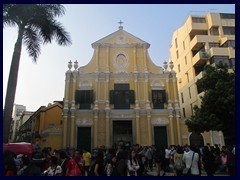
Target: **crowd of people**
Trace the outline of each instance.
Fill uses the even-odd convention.
[[[200,176],[203,170],[205,170],[208,176],[212,176],[216,173],[222,172],[231,175],[235,175],[235,147],[229,146],[224,146],[220,147],[217,145],[211,147],[208,143],[206,146],[199,148],[193,145],[177,146],[172,145],[166,149],[155,146],[141,146],[137,144],[130,147],[121,145],[107,149],[103,146],[102,146],[91,151],[91,152],[84,148],[80,149],[76,149],[72,151],[68,150],[53,150],[49,147],[41,150],[37,148],[31,157],[26,155],[20,154],[16,156],[13,152],[7,151],[3,152],[4,167],[3,172],[4,176],[145,176],[156,167],[158,176],[163,176],[168,172],[172,172],[177,176],[186,175],[185,171],[190,169],[190,174],[194,176]]]

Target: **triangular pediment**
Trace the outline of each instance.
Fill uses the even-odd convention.
[[[125,31],[121,28],[119,28],[119,30],[97,41],[93,43],[92,44],[93,48],[95,46],[107,44],[110,45],[120,45],[129,44],[127,45],[134,44],[141,44],[141,45],[145,44],[147,48],[151,45],[150,44],[131,34]]]

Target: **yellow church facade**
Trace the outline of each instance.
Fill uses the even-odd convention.
[[[63,115],[63,130],[62,143],[63,148],[67,147],[74,148],[84,148],[92,149],[104,145],[109,148],[122,142],[126,144],[155,145],[166,147],[172,144],[182,144],[180,124],[180,113],[176,74],[173,70],[173,63],[164,62],[163,68],[158,66],[153,63],[148,53],[149,44],[144,41],[125,31],[121,25],[117,31],[99,40],[92,44],[94,51],[93,57],[87,65],[82,67],[78,67],[78,62],[68,62],[68,69],[66,72],[64,102]]]

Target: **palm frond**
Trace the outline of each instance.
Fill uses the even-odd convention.
[[[60,16],[65,14],[65,9],[63,5],[59,4],[46,4],[48,5],[43,4],[43,5],[40,6],[45,9],[48,13],[53,15],[54,16]]]
[[[26,49],[28,52],[30,57],[32,57],[34,62],[36,62],[37,59],[40,53],[40,48],[41,40],[38,34],[38,30],[35,28],[28,28],[24,31],[23,40],[24,44],[26,45]]]
[[[52,29],[54,33],[53,36],[54,36],[56,40],[59,45],[63,45],[66,46],[71,44],[71,41],[69,33],[65,31],[64,27],[61,24],[61,23],[55,21],[52,25]]]

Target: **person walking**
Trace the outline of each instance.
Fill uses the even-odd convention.
[[[82,169],[81,158],[79,150],[75,150],[74,153],[73,157],[69,159],[69,160],[66,166],[66,176],[82,176]]]
[[[127,175],[130,176],[138,176],[137,171],[140,167],[136,157],[136,153],[133,149],[130,154],[130,156],[127,164],[128,168],[128,172]]]
[[[67,170],[66,166],[68,162],[69,159],[68,159],[66,151],[62,151],[64,150],[60,151],[59,156],[60,159],[59,164],[61,166],[62,170],[62,176],[66,176],[66,170]]]
[[[235,176],[235,155],[233,153],[233,147],[229,146],[227,149],[228,154],[227,157],[227,171],[230,176]]]
[[[122,150],[124,151],[119,152],[117,158],[117,176],[127,176],[127,168],[128,152],[126,150]]]
[[[164,176],[165,174],[165,170],[164,172],[165,166],[165,159],[163,150],[165,150],[158,147],[156,147],[155,157],[155,161],[157,168],[157,176]]]
[[[83,149],[83,156],[82,154],[85,164],[84,162],[83,171],[83,176],[88,176],[89,174],[89,170],[91,162],[91,157],[92,157],[90,152],[88,152],[84,147]]]
[[[174,168],[176,172],[177,177],[178,176],[182,176],[182,172],[185,166],[184,167],[183,156],[183,152],[184,154],[182,147],[178,146],[175,154],[174,155],[173,159],[174,163]]]
[[[212,152],[208,150],[210,149],[206,146],[205,146],[203,150],[202,160],[204,168],[205,172],[206,170],[207,176],[213,176],[216,170],[215,159],[215,158]]]
[[[99,150],[97,157],[96,162],[94,169],[94,175],[97,176],[102,176],[104,171],[104,154],[103,150]]]
[[[62,170],[61,166],[57,164],[58,162],[58,160],[56,156],[51,156],[50,159],[49,164],[49,168],[43,172],[43,175],[46,176],[61,176]]]
[[[195,150],[195,146],[194,145],[190,145],[190,149],[186,151],[183,155],[183,160],[186,165],[186,168],[190,168],[191,175],[194,176],[199,176],[200,173],[198,164],[199,160],[199,154],[194,151]],[[188,149],[189,147],[185,147]]]
[[[107,176],[117,176],[117,171],[116,167],[117,163],[116,165],[117,159],[117,158],[115,154],[112,154],[110,158],[110,162],[108,162],[106,168],[106,172]]]

